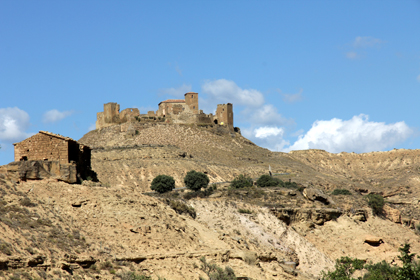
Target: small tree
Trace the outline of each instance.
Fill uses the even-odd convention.
[[[241,174],[237,177],[231,182],[230,187],[233,188],[237,189],[240,188],[251,187],[253,183],[251,178]]]
[[[373,211],[373,212],[375,215],[379,215],[383,214],[383,207],[385,203],[385,202],[382,196],[377,194],[370,194],[366,197],[368,198],[368,202],[369,208],[370,206]]]
[[[283,184],[283,183],[280,179],[271,177],[272,176],[266,175],[262,175],[257,181],[257,185],[260,187],[271,187],[280,185],[281,187]]]
[[[159,193],[164,193],[173,190],[175,187],[175,181],[173,177],[165,175],[157,175],[153,180],[151,184],[151,189]]]
[[[184,178],[184,182],[187,188],[194,191],[198,191],[202,188],[207,188],[208,185],[210,180],[206,174],[192,170],[187,173],[187,174]]]

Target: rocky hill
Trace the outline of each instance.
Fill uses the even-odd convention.
[[[335,259],[344,256],[358,257],[373,262],[384,260],[398,264],[398,248],[405,242],[412,244],[412,252],[420,254],[420,245],[416,227],[419,222],[419,151],[398,150],[363,154],[332,154],[319,150],[299,151],[288,153],[271,152],[255,145],[239,133],[228,130],[221,126],[172,125],[153,123],[133,123],[112,126],[90,132],[78,141],[92,148],[92,166],[100,182],[84,181],[81,185],[69,184],[52,179],[19,181],[16,171],[10,166],[0,166],[0,188],[2,195],[0,202],[0,277],[15,279],[127,279],[130,273],[168,279],[198,279],[206,276],[200,268],[202,256],[221,267],[230,266],[237,276],[255,279],[317,279],[321,271],[333,268]],[[229,189],[229,182],[241,173],[255,178],[268,173],[269,167],[278,179],[297,183],[297,187],[252,188],[235,190]],[[184,188],[183,179],[189,170],[204,172],[217,187],[213,192],[197,197]],[[159,173],[175,177],[177,190],[161,195],[151,192],[150,183]],[[383,217],[375,216],[367,205],[366,197],[369,193],[380,194],[386,198]],[[333,189],[347,189],[351,195],[332,195]]]

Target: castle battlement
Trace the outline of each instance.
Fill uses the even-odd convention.
[[[184,94],[184,99],[170,99],[162,101],[158,104],[158,109],[156,112],[152,111],[148,111],[147,114],[141,115],[139,109],[135,108],[129,108],[120,112],[120,105],[112,102],[104,104],[104,111],[97,113],[96,129],[99,129],[113,125],[127,122],[140,121],[143,119],[163,121],[167,123],[190,124],[214,124],[227,126],[233,129],[233,105],[230,103],[217,105],[216,115],[206,114],[201,110],[199,108],[198,93],[194,92],[189,92]]]

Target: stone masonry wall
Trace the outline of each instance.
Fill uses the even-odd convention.
[[[69,163],[69,149],[67,140],[48,135],[41,133],[37,134],[20,142],[15,144],[15,161],[20,161],[24,156],[28,160],[54,160],[59,161],[62,163]]]
[[[127,108],[120,112],[120,105],[116,103],[111,102],[104,104],[104,111],[97,113],[96,129],[100,129],[106,127],[117,124],[134,121],[136,117],[140,117],[140,111],[136,108]]]
[[[231,102],[226,104],[221,104],[217,105],[217,107],[215,119],[217,119],[218,123],[218,124],[222,124],[222,121],[224,125],[233,126],[233,110]]]

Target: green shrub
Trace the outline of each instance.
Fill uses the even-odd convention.
[[[281,182],[280,186],[281,185],[286,188],[297,189],[299,188],[298,184],[295,182],[283,182],[279,179],[277,179]]]
[[[152,278],[144,275],[139,275],[134,272],[130,272],[132,271],[128,272],[125,272],[118,275],[117,276],[123,280],[152,280]]]
[[[336,260],[335,269],[334,271],[329,271],[331,272],[326,273],[323,271],[321,275],[321,279],[324,280],[352,280],[355,278],[351,278],[352,274],[357,270],[359,270],[363,269],[364,265],[364,261],[360,260],[356,258],[345,257],[341,257],[341,258]]]
[[[376,215],[380,215],[383,214],[383,207],[385,203],[385,202],[382,196],[377,194],[370,194],[366,197],[368,198],[368,203],[369,207],[374,211],[372,212]]]
[[[253,185],[252,180],[250,177],[246,177],[246,176],[241,174],[232,181],[230,185],[231,188],[235,188],[236,189],[241,188],[250,187]]]
[[[410,244],[405,244],[399,250],[401,254],[398,258],[402,261],[403,265],[402,267],[392,266],[384,261],[374,264],[364,264],[363,260],[356,259],[345,257],[336,260],[335,270],[326,273],[323,271],[321,275],[321,280],[356,280],[360,279],[367,280],[420,280],[420,266],[418,262],[413,261],[415,254],[410,253]],[[362,270],[363,268],[367,271],[363,276],[356,279],[352,277],[353,273],[357,270]]]
[[[266,175],[262,175],[256,182],[259,187],[265,187],[282,186],[283,184],[283,183],[280,179],[271,177],[272,176]]]
[[[183,197],[183,198],[188,200],[194,198],[198,197],[202,198],[207,197],[214,193],[215,190],[217,190],[217,187],[214,183],[213,185],[203,190],[195,191],[186,193]]]
[[[214,192],[217,188],[216,185],[211,186],[203,190],[188,192],[185,194],[184,194],[183,198],[188,200],[194,198],[198,197],[202,198],[207,197],[214,193]]]
[[[159,193],[164,193],[170,191],[172,191],[175,187],[175,181],[173,178],[173,177],[165,175],[158,175],[158,176],[154,178],[151,184],[151,189]]]
[[[207,263],[205,257],[201,257],[203,258],[200,258],[201,264],[202,262],[200,269],[206,273],[209,278],[209,280],[235,280],[237,279],[234,272],[232,268],[228,267],[225,267],[225,269],[223,269],[215,264],[211,264]],[[200,277],[200,280],[204,280],[204,278]]]
[[[253,212],[251,210],[247,209],[238,209],[238,212],[244,214],[252,214]]]
[[[173,200],[169,201],[169,206],[179,214],[181,214],[185,213],[189,215],[193,218],[195,219],[196,217],[196,212],[194,208],[190,206],[189,206],[182,202],[177,200]]]
[[[184,178],[184,182],[187,188],[194,191],[198,191],[202,188],[207,188],[208,185],[210,180],[206,174],[192,170],[187,173],[187,174]]]
[[[395,279],[396,273],[398,269],[397,268],[397,267],[392,266],[384,261],[374,264],[366,264],[364,268],[369,271],[363,276],[363,280],[382,280]]]
[[[345,189],[335,189],[332,193],[332,195],[351,195],[351,192],[349,190]]]

